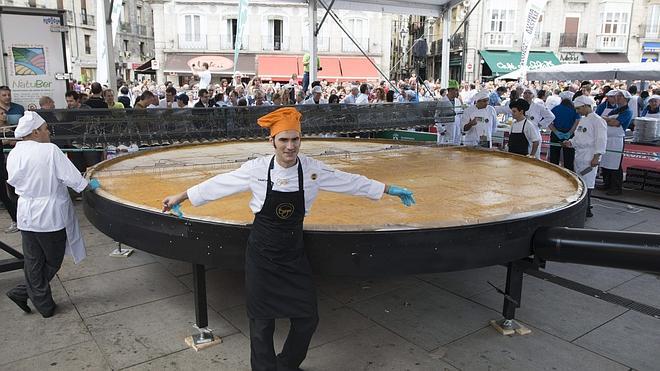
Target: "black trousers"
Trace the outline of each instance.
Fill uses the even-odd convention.
[[[21,231],[23,252],[24,256],[24,266],[25,284],[21,284],[10,290],[11,295],[21,300],[25,300],[30,299],[37,310],[43,315],[51,315],[56,305],[55,304],[52,297],[51,288],[49,283],[54,277],[60,268],[64,257],[66,240],[66,231],[64,229],[54,232],[39,232]]]
[[[601,173],[603,177],[604,187],[609,190],[614,191],[621,192],[623,187],[623,171],[622,166],[623,154],[621,160],[619,164],[618,169],[605,169],[603,168]],[[624,145],[625,148],[625,142]]]
[[[280,354],[276,356],[274,350],[273,337],[275,326],[275,319],[250,319],[251,364],[253,371],[268,371],[297,370],[300,365],[306,357],[309,346],[312,336],[316,329],[318,324],[318,316],[313,317],[299,318],[290,318],[291,326],[286,341]]]
[[[557,136],[552,131],[550,138],[550,143],[556,145],[551,145],[549,151],[549,156],[548,161],[554,164],[559,165],[561,155],[563,152],[563,167],[572,171],[574,171],[574,163],[575,149],[571,148],[560,147],[559,145],[561,142]]]

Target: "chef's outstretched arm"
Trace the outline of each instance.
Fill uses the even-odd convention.
[[[163,207],[162,212],[166,212],[170,210],[175,206],[188,199],[187,191],[184,191],[178,194],[168,196],[162,201]]]

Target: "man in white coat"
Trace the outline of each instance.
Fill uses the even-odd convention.
[[[14,132],[16,138],[22,138],[10,153],[7,159],[8,183],[15,188],[15,192],[19,197],[17,207],[17,226],[21,232],[24,260],[25,284],[21,284],[7,292],[7,296],[26,312],[32,312],[27,303],[28,297],[45,319],[54,315],[56,306],[53,300],[49,283],[60,268],[65,253],[72,255],[76,264],[85,258],[85,248],[67,186],[79,193],[89,185],[73,164],[56,145],[50,143],[50,134],[47,124],[37,113],[26,111],[25,115],[21,118]]]
[[[461,120],[461,126],[463,133],[465,133],[464,146],[479,146],[489,148],[492,146],[492,134],[496,131],[497,125],[497,114],[494,108],[488,105],[489,99],[489,94],[488,90],[482,90],[472,97],[475,104],[464,110]]]
[[[593,112],[593,106],[595,103],[591,97],[582,95],[576,98],[573,102],[576,110],[583,118],[580,120],[573,137],[569,140],[562,142],[562,145],[569,148],[575,148],[575,158],[574,167],[578,175],[584,182],[588,190],[587,200],[588,199],[587,217],[593,216],[591,211],[590,196],[591,192],[595,185],[595,180],[599,164],[602,156],[605,152],[607,143],[607,125],[604,119]]]
[[[461,127],[461,120],[463,112],[463,104],[459,96],[459,83],[455,80],[449,80],[448,83],[446,96],[442,98],[443,101],[447,101],[451,103],[454,109],[455,115],[453,122],[444,124],[444,134],[441,129],[442,124],[436,121],[436,127],[438,127],[438,131],[437,144],[443,144],[460,145],[462,136]],[[440,113],[439,109],[436,114]],[[439,119],[439,115],[435,118]]]

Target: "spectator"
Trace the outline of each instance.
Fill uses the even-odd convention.
[[[563,157],[563,166],[567,169],[574,171],[574,163],[575,149],[568,147],[560,147],[561,143],[571,138],[579,122],[580,118],[573,105],[572,100],[568,99],[563,99],[560,104],[552,109],[551,112],[555,117],[553,121],[548,127],[551,131],[551,135],[550,139],[551,145],[549,153],[548,161],[559,166],[560,157]]]
[[[45,110],[51,110],[55,109],[55,103],[51,97],[47,96],[43,96],[39,99],[39,103],[40,109]]]
[[[103,97],[108,107],[108,108],[113,109],[124,109],[124,108],[123,104],[119,102],[115,102],[114,95],[114,93],[112,89],[105,89],[103,92]]]
[[[122,86],[119,91],[120,93],[117,98],[117,101],[123,104],[125,109],[126,108],[131,108],[131,99],[129,94],[130,92],[129,88],[126,86]]]
[[[310,97],[306,100],[305,100],[303,104],[328,104],[328,102],[326,99],[322,98],[322,94],[323,90],[321,86],[316,86],[312,88],[312,93]]]
[[[340,100],[338,95],[334,94],[331,94],[328,100],[328,103],[331,104],[339,104]]]
[[[17,125],[18,121],[23,115],[25,111],[24,107],[22,105],[12,102],[12,98],[11,89],[7,86],[0,86],[0,108],[4,109],[6,117],[6,121],[10,126]]]
[[[170,86],[166,88],[165,93],[165,98],[159,100],[159,108],[173,108],[174,104],[174,99],[177,93],[177,89],[172,86]]]
[[[102,96],[103,90],[101,84],[97,82],[93,82],[91,86],[91,96],[86,100],[85,104],[92,108],[99,109],[107,109],[108,107],[107,103],[104,100]]]
[[[209,64],[205,62],[202,65],[200,70],[196,68],[195,64],[192,64],[191,68],[191,72],[193,76],[198,76],[200,80],[198,86],[199,89],[208,89],[211,82],[211,73],[209,70]]]
[[[65,94],[65,100],[67,104],[67,108],[70,109],[89,109],[90,107],[86,105],[81,103],[81,97],[79,93],[75,91],[67,91]]]

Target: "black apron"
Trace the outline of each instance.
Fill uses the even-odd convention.
[[[248,317],[252,319],[292,318],[309,317],[317,315],[317,299],[310,265],[304,250],[303,237],[303,223],[305,212],[305,204],[302,166],[298,158],[298,170],[299,190],[295,192],[281,192],[272,190],[271,171],[274,166],[274,155],[268,168],[267,191],[263,207],[255,216],[246,251],[246,289]]]
[[[522,129],[521,133],[515,133],[511,132],[509,136],[508,143],[509,152],[524,155],[529,155],[529,142],[524,133],[526,123],[528,119],[525,119]]]

